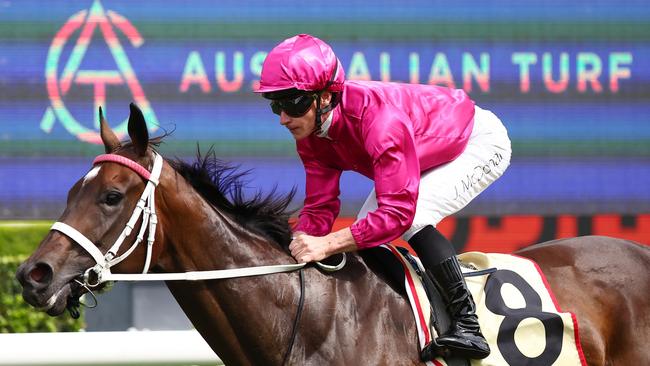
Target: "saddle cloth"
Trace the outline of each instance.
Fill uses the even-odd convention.
[[[587,366],[579,339],[578,323],[574,313],[562,312],[543,274],[534,261],[513,255],[492,253],[468,252],[458,256],[465,274],[492,268],[496,270],[486,275],[465,277],[477,307],[477,313],[482,332],[491,347],[491,354],[484,360],[470,360],[471,366],[494,366],[551,365],[555,366],[576,365]],[[391,245],[383,245],[382,247],[394,254],[404,269],[404,283],[416,322],[419,338],[420,348],[438,336],[430,321],[431,308],[419,274],[425,272],[419,260],[407,253],[401,252]],[[445,360],[438,358],[425,364],[429,366],[448,366]]]

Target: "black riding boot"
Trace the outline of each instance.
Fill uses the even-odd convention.
[[[491,351],[480,330],[477,317],[475,313],[475,304],[467,288],[455,254],[455,249],[448,239],[432,226],[426,226],[413,236],[408,242],[418,255],[428,275],[440,291],[452,319],[452,324],[448,331],[434,342],[425,345],[421,351],[421,359],[427,362],[440,355],[440,346],[446,348],[456,356],[461,357],[479,359],[487,357]]]
[[[458,356],[474,359],[484,359],[490,354],[490,349],[480,329],[474,301],[468,289],[462,274],[457,257],[453,256],[427,271],[436,285],[440,289],[452,319],[452,325],[450,329],[436,340],[439,345],[449,348],[452,353]]]

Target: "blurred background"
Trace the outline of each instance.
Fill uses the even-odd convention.
[[[89,170],[92,158],[104,151],[98,143],[97,106],[102,105],[112,127],[124,135],[129,103],[135,101],[143,110],[153,136],[171,132],[161,149],[165,156],[193,159],[198,149],[204,152],[212,148],[219,157],[249,170],[249,191],[299,188],[294,207],[300,207],[305,178],[292,139],[262,98],[254,94],[266,53],[284,38],[307,32],[330,43],[351,79],[437,84],[466,90],[481,108],[493,110],[507,126],[513,145],[512,163],[505,175],[466,208],[440,225],[460,251],[473,250],[508,252],[533,243],[565,236],[604,234],[650,243],[650,42],[650,8],[645,0],[616,1],[612,0],[446,1],[338,1],[317,2],[233,1],[35,1],[0,1],[0,220],[0,245],[16,256],[30,251],[15,236],[41,238],[63,209],[68,188]],[[125,310],[109,324],[99,312],[87,312],[85,328],[150,328],[146,317],[148,302],[134,294],[157,290],[115,286]],[[350,223],[373,184],[358,174],[344,174],[342,184],[342,217],[336,227]],[[164,329],[187,325],[172,315]]]

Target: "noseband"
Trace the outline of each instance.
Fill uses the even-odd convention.
[[[163,164],[163,157],[154,151],[154,163],[151,172],[132,160],[118,154],[105,154],[97,156],[92,165],[108,162],[115,163],[128,167],[148,182],[130,219],[116,241],[105,254],[100,251],[96,245],[83,234],[68,224],[61,222],[54,223],[51,229],[63,233],[86,250],[97,263],[84,272],[83,279],[85,286],[95,287],[105,282],[112,281],[157,281],[180,280],[203,280],[242,277],[294,271],[304,267],[306,263],[249,267],[232,269],[199,271],[176,273],[147,273],[150,267],[157,222],[157,218],[155,206],[155,190],[158,184]],[[125,259],[132,253],[143,240],[147,226],[148,233],[145,263],[141,274],[115,274],[111,272],[111,268]],[[119,256],[117,254],[124,241],[132,232],[140,216],[144,217],[137,237],[132,245],[124,253]],[[316,262],[319,267],[326,271],[337,271],[345,265],[346,258],[344,253],[341,263],[334,266]]]

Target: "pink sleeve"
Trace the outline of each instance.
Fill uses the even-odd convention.
[[[405,232],[412,223],[415,213],[420,177],[420,168],[412,133],[409,129],[408,124],[396,118],[395,113],[383,113],[367,131],[365,138],[365,145],[373,160],[374,179],[378,208],[351,226],[351,232],[357,244],[360,249],[372,247],[390,242]]]
[[[306,188],[304,206],[299,215],[298,221],[294,231],[302,231],[310,235],[317,236],[323,236],[330,233],[334,222],[340,211],[339,188],[339,180],[342,172],[340,170],[324,166],[323,164],[314,159],[307,157],[301,156],[305,168],[306,178]]]

